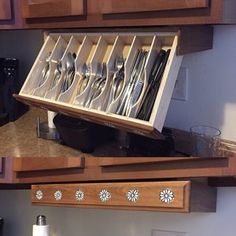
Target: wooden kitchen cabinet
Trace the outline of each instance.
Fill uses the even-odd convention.
[[[101,13],[104,24],[108,25],[112,24],[121,26],[122,25],[175,25],[198,24],[211,24],[232,23],[236,22],[235,12],[236,10],[236,5],[235,1],[215,0],[181,0],[177,1],[167,0],[152,0],[147,2],[144,0],[137,0],[134,5],[133,0],[128,0],[124,2],[113,0],[100,0],[102,1],[97,1],[98,7]],[[96,11],[92,6],[92,11]],[[90,1],[95,4],[93,0]]]
[[[0,3],[0,21],[5,20],[11,20],[12,18],[12,4],[10,0],[2,0]]]
[[[136,1],[130,0],[125,1],[107,0],[99,0],[75,1],[36,0],[32,1],[23,0],[23,9],[25,21],[25,27],[30,28],[80,28],[103,27],[158,26],[169,25],[200,25],[219,24],[236,23],[236,2],[228,0],[180,0],[176,1],[170,0],[153,0],[149,1],[141,0]],[[80,5],[79,10],[84,9],[83,12],[74,13],[71,7],[75,2]],[[52,5],[56,10],[48,12],[48,9],[51,9]],[[64,6],[63,10],[67,13],[62,13],[60,6]],[[54,20],[48,19],[52,16],[57,16]],[[39,17],[49,18],[43,20]],[[73,16],[84,16],[77,18]],[[64,16],[70,16],[69,18]]]
[[[20,8],[20,1],[18,0],[1,0],[0,3],[0,29],[8,29],[23,28],[23,24],[22,19]]]
[[[135,1],[135,5],[132,0],[127,0],[124,2],[113,0],[102,0],[100,1],[101,7],[101,13],[104,14],[128,13],[139,12],[143,12],[164,11],[169,10],[190,9],[203,9],[211,7],[208,0],[181,0],[177,1],[167,0],[150,0],[150,1],[140,0]]]
[[[85,9],[84,0],[22,0],[23,17],[28,19],[33,18],[38,18],[57,17],[78,16],[84,15],[85,11]]]
[[[188,181],[177,181],[165,182],[127,182],[111,183],[65,184],[39,185],[33,185],[31,198],[34,205],[66,206],[75,207],[106,208],[120,209],[139,210],[164,211],[171,212],[191,212],[195,211],[210,212],[215,212],[216,208],[216,189],[205,185]]]
[[[10,157],[2,158],[2,162],[0,178],[0,183],[19,183],[23,184],[44,183],[59,183],[84,182],[125,181],[154,180],[172,179],[185,178],[230,177],[235,176],[236,170],[236,160],[234,157],[228,158],[218,158],[220,157],[212,158],[184,157],[100,157],[90,156],[82,154],[80,157],[55,157],[57,158],[22,157],[16,158]]]
[[[32,189],[32,203],[36,205],[62,206],[79,207],[138,210],[178,212],[192,212],[196,211],[207,212],[214,212],[216,203],[216,190],[205,183],[197,183],[198,177],[226,177],[235,176],[236,170],[236,160],[234,157],[230,158],[221,158],[175,157],[155,157],[151,158],[145,157],[97,157],[86,155],[81,155],[81,157],[53,158],[39,158],[35,157],[19,158],[2,158],[1,166],[0,183],[17,184],[18,187],[33,184]],[[181,181],[181,178],[191,178],[193,181]]]

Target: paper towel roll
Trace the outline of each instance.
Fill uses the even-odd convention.
[[[49,225],[33,225],[33,232],[32,236],[49,236]]]

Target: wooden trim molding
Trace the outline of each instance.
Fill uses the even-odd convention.
[[[171,182],[130,182],[108,183],[73,184],[36,185],[32,185],[32,203],[38,205],[47,205],[79,207],[108,208],[121,209],[163,211],[181,212],[202,211],[216,211],[216,189],[205,186],[202,189],[200,184],[193,184],[189,181],[173,181]],[[200,192],[204,193],[199,195]]]
[[[84,168],[84,158],[82,157],[75,157],[77,158],[69,157],[47,158],[46,156],[45,158],[39,157],[40,158],[35,157],[33,158],[21,157],[19,158],[15,158],[14,161],[13,167],[13,171],[18,172],[33,171],[48,170],[65,169],[80,168]]]

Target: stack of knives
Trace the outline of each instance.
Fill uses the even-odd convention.
[[[138,111],[137,118],[139,119],[148,121],[150,118],[153,107],[160,85],[163,73],[164,73],[165,67],[167,63],[170,52],[170,50],[164,51],[166,50],[161,50],[157,56],[155,60],[155,62],[152,68],[150,76],[148,80],[148,85],[145,90],[144,95],[141,102],[139,112]]]

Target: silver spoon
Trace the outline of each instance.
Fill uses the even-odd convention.
[[[54,72],[54,76],[53,77],[52,82],[49,89],[51,89],[55,87],[60,78],[62,71],[62,65],[61,61],[58,61],[57,64],[56,68]]]
[[[86,88],[88,84],[90,77],[91,71],[91,67],[88,63],[88,65],[85,63],[84,63],[81,69],[81,78],[78,85],[77,91],[77,95],[81,94]]]
[[[49,59],[51,55],[51,52],[49,52],[45,60],[46,63],[42,71],[41,75],[41,79],[39,81],[38,87],[39,87],[45,82],[49,75],[50,67],[50,63],[49,65],[50,60]]]
[[[74,56],[69,52],[67,53],[66,62],[66,75],[65,75],[63,83],[61,89],[61,93],[66,91],[71,85],[73,81],[75,73],[75,65]]]
[[[123,57],[118,57],[116,62],[116,66],[117,70],[115,74],[114,75],[112,85],[113,95],[112,100],[115,100],[119,95],[123,86],[124,78],[124,61]]]
[[[123,57],[117,57],[115,63],[115,72],[112,79],[111,88],[109,97],[108,104],[110,104],[118,97],[121,92],[123,86],[124,78],[124,61]]]
[[[86,107],[89,107],[92,101],[101,93],[103,89],[105,84],[107,71],[106,65],[104,62],[101,66],[101,64],[98,64],[97,68],[97,72],[96,73],[95,78],[91,86],[89,94],[87,100],[85,104]]]

